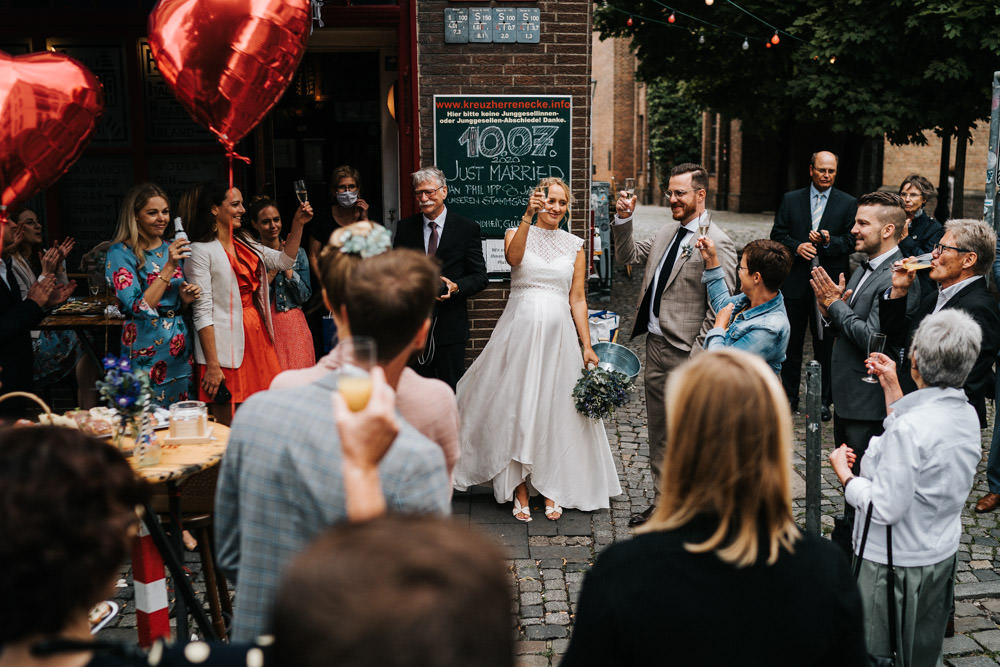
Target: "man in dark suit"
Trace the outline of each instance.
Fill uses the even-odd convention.
[[[812,182],[809,187],[786,193],[776,214],[770,237],[788,247],[794,258],[792,269],[781,290],[790,324],[790,337],[781,373],[782,381],[793,410],[798,409],[803,347],[807,325],[811,331],[814,353],[822,368],[822,416],[825,421],[830,419],[829,405],[832,399],[830,358],[832,347],[830,337],[824,334],[814,294],[809,285],[811,268],[820,266],[835,279],[849,270],[848,259],[855,246],[850,230],[854,222],[856,202],[853,197],[833,187],[839,158],[831,152],[823,151],[812,155],[808,171]]]
[[[879,297],[892,285],[892,265],[902,257],[897,247],[905,221],[905,212],[899,194],[874,192],[862,196],[858,201],[855,223],[851,230],[857,251],[865,253],[869,258],[854,273],[846,284],[842,274],[836,284],[822,267],[813,268],[811,283],[822,314],[829,319],[834,337],[832,353],[832,389],[835,408],[834,425],[834,447],[846,443],[857,455],[854,473],[859,474],[860,464],[871,437],[883,433],[882,423],[886,415],[884,395],[880,384],[862,381],[867,374],[866,364],[870,334],[881,332]],[[854,515],[853,508],[846,504],[844,517],[837,518],[832,539],[850,552]],[[906,300],[905,312],[914,312],[918,304],[919,286],[915,285]],[[887,347],[885,353],[897,359],[896,352]]]
[[[35,328],[44,316],[46,309],[64,301],[71,290],[57,286],[54,275],[49,275],[34,283],[27,289],[26,296],[22,299],[20,286],[11,267],[11,260],[9,256],[0,260],[0,393],[32,390],[33,352],[30,331]],[[0,404],[0,415],[15,417],[23,412],[24,404],[16,401],[6,401]],[[17,243],[14,222],[3,223],[4,248],[13,248]]]
[[[467,309],[467,299],[485,288],[487,284],[486,266],[482,251],[481,232],[478,223],[448,211],[445,204],[448,191],[444,175],[437,167],[429,166],[413,172],[412,179],[417,205],[421,213],[399,221],[393,246],[416,249],[440,259],[442,287],[435,310],[431,333],[427,348],[416,360],[413,366],[422,376],[444,380],[454,390],[465,369],[465,348],[469,333]]]
[[[888,296],[882,295],[880,306],[883,316],[883,328],[891,344],[907,347],[922,319],[939,310],[952,308],[963,310],[978,323],[983,333],[980,352],[964,386],[965,393],[978,414],[981,428],[986,428],[986,398],[994,386],[993,362],[1000,347],[1000,314],[995,300],[989,291],[984,277],[994,263],[996,235],[988,225],[978,220],[959,219],[947,222],[944,235],[934,248],[929,278],[939,284],[939,289],[924,295],[916,312],[910,317],[905,317],[903,302],[914,285],[916,270],[893,271],[892,288]],[[991,447],[987,471],[989,491],[976,505],[977,512],[988,512],[1000,507],[1000,448]],[[910,360],[905,353],[898,369],[901,388],[908,393],[917,389],[910,375]]]

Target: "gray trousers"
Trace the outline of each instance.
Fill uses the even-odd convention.
[[[896,666],[901,667],[934,667],[943,665],[942,648],[946,625],[952,609],[957,553],[933,565],[910,567],[895,566],[895,595],[897,644],[898,648]],[[862,600],[866,644],[870,653],[877,655],[888,655],[890,650],[888,626],[887,566],[863,559],[857,582]],[[873,525],[872,530],[883,529]]]
[[[668,344],[665,338],[652,334],[646,334],[646,356],[644,377],[647,418],[647,428],[650,460],[656,497],[660,495],[660,476],[667,438],[666,425],[665,386],[670,373],[681,364],[690,358],[690,352],[678,349]]]

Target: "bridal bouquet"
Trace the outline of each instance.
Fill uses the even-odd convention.
[[[633,384],[625,374],[614,370],[608,370],[598,366],[592,369],[583,369],[581,376],[574,388],[572,393],[577,411],[584,415],[593,419],[605,419],[614,413],[616,408],[623,406],[629,399],[629,392],[633,389]]]

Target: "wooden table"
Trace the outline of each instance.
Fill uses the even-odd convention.
[[[187,609],[189,605],[198,625],[207,639],[215,638],[215,634],[201,604],[197,602],[189,580],[185,575],[181,557],[182,549],[179,525],[181,495],[177,485],[184,480],[219,464],[228,444],[230,429],[224,425],[213,423],[212,440],[202,444],[163,445],[168,430],[154,432],[163,449],[160,464],[136,469],[136,456],[129,459],[138,475],[152,484],[166,484],[174,530],[173,544],[168,540],[157,515],[147,502],[141,532],[133,541],[132,560],[139,645],[147,648],[158,637],[169,638],[169,605],[165,576],[165,563],[170,570],[174,588],[177,593],[176,610],[178,641],[187,642]]]
[[[126,319],[122,318],[110,317],[104,314],[87,315],[75,314],[62,314],[55,312],[50,313],[39,323],[38,328],[42,330],[71,330],[77,332],[86,352],[94,358],[99,369],[103,356],[108,353],[109,346],[108,341],[110,331],[123,325]],[[118,299],[114,296],[98,296],[74,299],[74,303],[96,304],[105,307],[109,305],[120,305]],[[87,334],[95,331],[100,335],[103,331],[103,349]]]

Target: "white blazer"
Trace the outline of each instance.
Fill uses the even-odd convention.
[[[193,321],[196,332],[208,326],[214,327],[216,353],[220,366],[227,368],[239,368],[243,362],[245,342],[241,299],[236,275],[221,243],[216,239],[211,241],[190,244],[191,256],[186,260],[184,268],[187,279],[201,288],[201,297],[193,302]],[[284,270],[292,268],[295,260],[282,252],[253,243],[248,246],[264,260],[259,265],[260,285],[253,298],[260,310],[272,341],[274,336],[271,318],[267,277],[267,270]],[[200,337],[195,335],[195,362],[202,364],[206,363]]]

